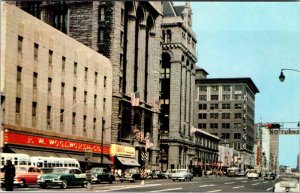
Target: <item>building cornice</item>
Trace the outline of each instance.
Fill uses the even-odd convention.
[[[185,53],[191,58],[192,58],[193,62],[196,63],[197,61],[197,59],[195,55],[191,53],[189,49],[184,45],[180,42],[176,42],[178,43],[163,43],[162,48],[164,50],[176,49],[178,48],[180,49]]]

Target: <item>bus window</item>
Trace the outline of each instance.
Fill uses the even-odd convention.
[[[43,162],[42,161],[38,161],[37,163],[37,167],[43,167]]]
[[[59,163],[59,167],[63,167],[63,163]]]
[[[73,167],[76,165],[73,163],[70,165]]]
[[[65,161],[64,166],[64,167],[68,167],[68,165]]]
[[[18,165],[18,158],[16,156],[14,159],[14,165]]]
[[[5,158],[3,156],[1,159],[1,165],[5,165]]]

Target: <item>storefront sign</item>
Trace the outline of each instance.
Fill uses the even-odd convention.
[[[116,156],[122,156],[131,157],[135,157],[135,148],[133,147],[126,146],[115,144],[111,144],[111,149],[110,147],[111,153],[111,155]]]
[[[10,132],[5,132],[5,136],[4,141],[7,144],[30,145],[28,146],[42,147],[60,149],[66,150],[79,151],[83,152],[87,149],[90,148],[93,153],[101,153],[102,147],[101,149],[101,145],[92,144],[88,143],[77,142],[68,140],[57,139],[53,138],[43,137],[31,135],[27,135],[18,133]],[[103,153],[105,154],[109,154],[111,149],[107,146],[103,146]]]
[[[299,134],[299,130],[291,129],[271,129],[269,130],[270,134],[277,135],[297,135]]]

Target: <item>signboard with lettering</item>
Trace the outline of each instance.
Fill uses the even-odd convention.
[[[120,156],[135,157],[135,148],[133,147],[126,146],[115,144],[111,144],[111,155],[116,156]]]
[[[295,129],[270,129],[269,131],[271,135],[299,135],[300,133],[298,129],[297,130]]]
[[[4,140],[5,144],[12,144],[25,145],[37,147],[51,148],[67,150],[78,151],[85,152],[86,148],[90,148],[92,153],[101,153],[102,147],[101,149],[101,145],[93,144],[89,143],[79,142],[69,140],[52,138],[48,137],[42,137],[33,135],[29,135],[18,133],[12,132],[8,131],[10,132],[5,132],[5,135]],[[110,147],[108,146],[103,146],[103,153],[109,155],[110,151]]]

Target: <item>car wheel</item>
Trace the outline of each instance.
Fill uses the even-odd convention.
[[[109,184],[112,184],[113,180],[111,177],[109,180]]]
[[[43,189],[46,189],[47,187],[47,185],[46,184],[42,184],[39,186]]]
[[[82,183],[81,186],[83,189],[85,187],[85,183]]]
[[[61,186],[62,189],[66,189],[68,186],[68,182],[65,180],[63,180],[63,182]]]
[[[187,181],[187,177],[185,177],[184,181],[186,182]]]
[[[22,179],[20,184],[19,187],[22,188],[26,188],[27,187],[26,180],[24,179]]]
[[[96,183],[99,184],[101,183],[101,180],[99,179],[97,179]]]
[[[175,179],[172,179],[173,182],[175,182]]]
[[[121,180],[119,181],[122,183],[125,181]]]
[[[192,178],[190,178],[189,181],[192,181]]]

